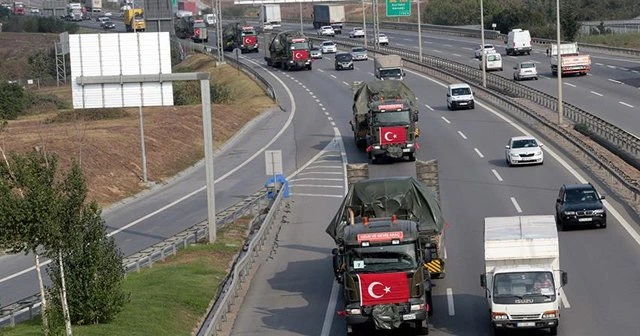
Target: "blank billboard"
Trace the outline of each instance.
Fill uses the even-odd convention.
[[[79,34],[69,35],[69,41],[73,103],[73,108],[97,108],[120,107],[155,106],[173,106],[173,91],[171,82],[157,82],[110,84],[87,84],[83,86],[77,84],[77,76],[151,75],[171,73],[170,41],[168,32],[155,33],[151,32],[141,33]]]

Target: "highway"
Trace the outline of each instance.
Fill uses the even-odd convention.
[[[592,60],[592,70],[588,76],[571,76],[563,77],[563,97],[564,101],[581,108],[635,135],[640,137],[640,118],[636,117],[640,114],[640,58],[617,56],[594,53],[590,53]],[[480,44],[480,38],[473,38],[432,34],[423,32],[423,54],[440,57],[478,68],[481,64],[474,56],[474,51]],[[520,83],[557,97],[557,79],[551,73],[549,60],[545,53],[546,47],[536,46],[530,56],[506,56],[504,49],[504,42],[487,40],[484,42],[494,44],[497,51],[503,55],[503,71],[494,71],[490,73],[513,79],[513,66],[519,62],[532,61],[536,63],[538,71],[541,76],[539,81],[532,80],[522,81]],[[381,29],[389,38],[389,46],[418,51],[417,32],[400,31]],[[315,37],[316,32],[311,25],[305,25],[305,33]],[[299,29],[300,24],[283,24],[288,29]],[[349,26],[339,36],[348,38]]]
[[[475,110],[451,112],[446,109],[443,84],[410,72],[405,80],[415,91],[423,108],[420,117],[421,133],[419,159],[439,159],[442,208],[450,227],[447,232],[447,278],[436,281],[434,301],[435,311],[431,326],[433,335],[491,335],[483,291],[479,284],[479,276],[483,271],[482,229],[483,217],[538,214],[553,214],[555,197],[561,184],[589,180],[587,175],[565,158],[553,144],[546,144],[546,163],[541,166],[509,168],[504,161],[504,147],[509,137],[525,133],[494,109],[479,103]],[[308,171],[315,181],[292,181],[293,196],[292,219],[281,231],[275,258],[260,267],[238,315],[232,335],[345,335],[344,320],[334,314],[342,305],[337,285],[333,284],[330,253],[334,243],[324,230],[335,211],[344,191],[337,177],[342,176],[334,163],[321,162],[314,165],[328,165],[332,167],[318,172]],[[609,215],[609,228],[560,232],[561,268],[569,273],[569,283],[564,289],[560,335],[635,335],[640,326],[635,314],[634,304],[640,297],[636,287],[640,280],[639,242],[631,237],[624,227],[639,230],[636,218],[628,216],[610,195],[608,199]],[[349,124],[351,100],[350,83],[355,80],[372,80],[372,61],[356,63],[356,71],[334,71],[332,56],[314,62],[314,71],[275,72],[288,85],[309,88],[312,98],[309,102],[326,109],[327,122],[335,124],[341,134],[348,163],[366,162],[366,156],[355,148]],[[402,175],[408,163],[395,163],[375,167],[389,172]],[[261,55],[249,54],[245,56],[263,64]],[[595,185],[609,196],[605,187]]]

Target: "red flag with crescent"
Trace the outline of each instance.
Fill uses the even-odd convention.
[[[405,127],[401,126],[394,127],[380,127],[379,131],[380,133],[380,145],[391,144],[400,144],[406,142],[406,132]]]
[[[196,28],[194,31],[194,35],[198,37],[199,37],[201,32],[199,28]]]
[[[303,49],[299,50],[293,50],[293,60],[307,60],[309,54],[307,50]]]
[[[410,295],[409,283],[406,274],[401,272],[395,272],[391,273],[368,273],[358,274],[360,286],[360,290],[361,306],[365,306],[382,304],[405,303],[409,301]]]
[[[243,38],[243,44],[247,46],[255,45],[256,43],[256,36],[246,36],[244,37]]]

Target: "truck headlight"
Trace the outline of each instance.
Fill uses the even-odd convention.
[[[408,147],[412,147],[415,145],[413,143],[409,143],[405,145]]]
[[[495,320],[506,320],[508,319],[508,315],[505,313],[497,312],[493,312],[492,315],[492,319]]]
[[[552,311],[548,311],[544,312],[542,318],[547,318],[545,319],[552,318],[556,318],[558,315],[558,311],[554,311],[556,310]]]
[[[425,305],[423,304],[412,304],[410,308],[411,311],[416,311],[425,310]]]
[[[361,310],[359,309],[351,309],[348,311],[350,315],[359,315],[361,314]]]

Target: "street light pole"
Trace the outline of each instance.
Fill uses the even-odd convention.
[[[562,84],[562,58],[560,46],[561,46],[561,37],[560,14],[560,4],[559,0],[556,0],[557,30],[557,68],[556,66],[557,74],[558,98],[558,124],[561,126],[563,123],[563,107]]]
[[[303,20],[303,15],[302,2],[299,2],[299,7],[300,25],[300,29],[301,33],[304,33]]]
[[[362,0],[362,14],[363,24],[364,38],[364,42],[365,50],[367,47],[367,34],[366,17],[365,0]]]
[[[486,89],[486,60],[485,43],[484,22],[483,1],[484,0],[480,0],[481,23],[481,47],[480,52],[481,50],[482,80],[482,84]]]
[[[422,43],[421,24],[421,15],[420,4],[420,0],[417,0],[418,21],[418,37],[419,57],[421,63],[423,60],[423,52]]]

